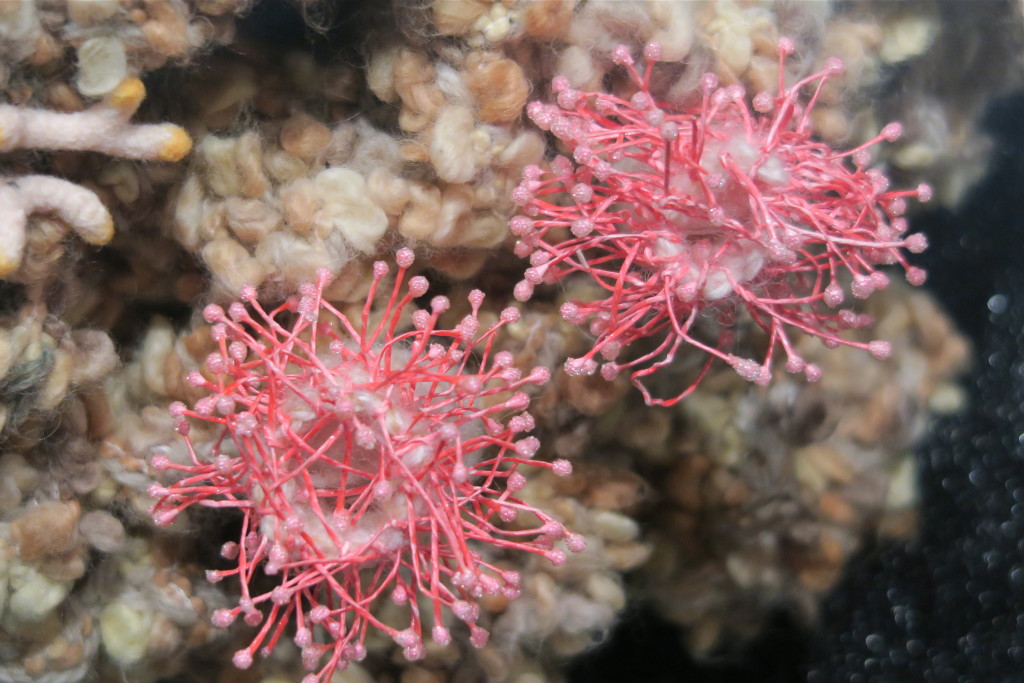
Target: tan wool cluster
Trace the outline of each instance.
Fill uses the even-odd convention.
[[[813,622],[821,596],[834,586],[847,559],[862,548],[866,539],[909,537],[916,527],[916,469],[910,450],[923,431],[929,414],[957,412],[963,403],[962,391],[953,380],[967,365],[970,349],[928,297],[899,288],[884,292],[868,308],[897,350],[899,361],[864,366],[846,350],[827,350],[802,341],[799,346],[825,371],[821,383],[809,388],[778,372],[764,397],[722,372],[681,405],[668,432],[681,431],[683,438],[655,449],[664,475],[656,479],[661,496],[651,528],[655,559],[644,568],[648,593],[664,616],[686,627],[691,648],[700,655],[712,655],[755,636],[775,611],[784,610],[805,623]]]

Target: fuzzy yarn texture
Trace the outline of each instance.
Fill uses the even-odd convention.
[[[986,266],[969,258],[983,230],[928,229],[929,242],[959,245],[960,276],[940,275],[919,231],[921,214],[957,202],[994,149],[972,120],[990,95],[1019,81],[1021,19],[1019,2],[789,2],[785,0],[345,0],[41,0],[0,5],[0,505],[0,679],[32,681],[199,679],[250,683],[487,680],[521,683],[699,676],[684,657],[724,662],[758,642],[756,677],[793,652],[764,645],[761,634],[785,640],[777,614],[798,627],[813,623],[848,563],[881,539],[910,539],[920,509],[913,451],[935,418],[961,411],[967,398],[955,380],[970,350],[930,294],[980,286]],[[920,610],[908,614],[906,643],[859,624],[854,637],[889,669],[931,659],[940,639],[922,642]],[[633,661],[622,649],[646,603],[668,626],[665,666],[654,635]],[[965,558],[971,577],[1004,575],[997,603],[1014,605],[1012,553]],[[981,614],[994,628],[961,629],[963,656],[1004,620],[985,590],[957,614]],[[1012,475],[989,477],[979,465],[971,485],[999,478],[986,510],[1015,495]],[[970,549],[948,541],[949,558]]]

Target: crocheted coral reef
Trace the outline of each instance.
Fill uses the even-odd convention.
[[[332,3],[321,0],[71,0],[0,3],[0,640],[0,680],[22,681],[139,680],[336,681],[564,681],[569,660],[606,640],[629,601],[648,603],[685,631],[691,654],[713,656],[752,639],[777,609],[809,621],[849,557],[874,535],[904,538],[915,529],[914,445],[932,414],[957,410],[968,347],[928,296],[915,254],[927,245],[910,228],[918,199],[952,206],[984,165],[986,144],[970,124],[983,101],[1012,78],[1010,3],[984,3],[986,51],[949,58],[952,17],[931,3],[450,0]]]

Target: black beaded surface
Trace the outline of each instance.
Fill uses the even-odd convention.
[[[962,415],[934,422],[928,439],[920,448],[922,526],[919,541],[911,546],[887,548],[859,559],[825,607],[821,631],[812,655],[808,681],[1024,681],[1024,262],[1024,93],[997,101],[984,122],[996,139],[996,156],[989,176],[956,214],[932,214],[919,223],[933,243],[925,263],[930,271],[931,286],[976,345],[976,366],[968,381],[969,406]]]

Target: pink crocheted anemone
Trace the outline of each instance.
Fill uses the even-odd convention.
[[[886,176],[868,167],[872,145],[900,137],[900,124],[888,124],[877,137],[854,149],[839,151],[813,139],[808,118],[826,80],[842,72],[840,60],[829,60],[823,70],[786,87],[782,78],[784,60],[794,47],[787,39],[780,42],[779,95],[760,93],[749,104],[741,86],[720,87],[713,74],[703,76],[700,105],[682,109],[655,101],[649,90],[652,67],[661,55],[657,43],[645,47],[646,68],[641,76],[627,47],[617,46],[611,57],[627,71],[638,89],[628,100],[606,93],[575,90],[563,76],[552,81],[557,104],[530,103],[529,117],[570,149],[573,159],[557,156],[547,170],[529,166],[512,197],[523,210],[509,225],[518,239],[515,250],[531,264],[514,290],[517,300],[528,300],[538,284],[559,282],[574,274],[586,274],[602,291],[592,300],[567,302],[561,309],[566,321],[588,326],[595,339],[589,352],[564,364],[570,375],[589,375],[598,370],[609,379],[626,370],[649,404],[671,405],[693,391],[715,358],[725,361],[747,380],[767,384],[773,358],[785,354],[787,369],[816,381],[821,371],[795,353],[791,337],[793,329],[818,338],[826,344],[860,347],[883,359],[891,353],[887,341],[858,342],[843,338],[842,331],[871,324],[868,317],[840,307],[848,291],[859,299],[887,286],[888,278],[878,267],[889,263],[902,265],[911,284],[923,284],[925,272],[908,264],[903,251],[920,252],[927,246],[923,234],[906,235],[906,197],[927,201],[932,191],[925,184],[912,191],[889,191]],[[669,399],[654,398],[642,380],[673,360],[682,347],[698,349],[708,356],[696,380]],[[733,355],[733,323],[741,308],[768,334],[767,352],[758,361]],[[653,345],[631,353],[632,343],[651,338]],[[801,106],[800,93],[814,85],[809,102]],[[717,332],[711,337],[697,330],[709,322]]]

